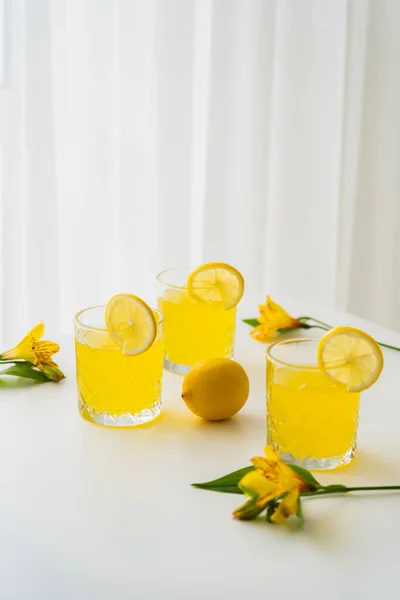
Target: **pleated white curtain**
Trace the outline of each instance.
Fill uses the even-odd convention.
[[[394,0],[100,0],[4,0],[4,34],[0,57],[3,78],[0,90],[1,239],[0,256],[2,337],[15,336],[15,322],[22,331],[42,317],[53,330],[70,331],[71,317],[81,307],[106,301],[113,293],[129,291],[154,301],[154,274],[166,267],[212,260],[227,260],[243,271],[247,285],[246,305],[255,307],[267,291],[277,297],[301,298],[328,307],[338,306],[388,326],[400,328],[400,252],[397,237],[400,224],[400,2]]]

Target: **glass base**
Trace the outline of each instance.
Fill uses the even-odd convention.
[[[164,365],[163,363],[164,369],[165,369],[170,372],[173,373],[180,375],[186,375],[191,369],[193,365],[187,365],[171,362],[164,354]]]
[[[308,470],[332,470],[347,465],[354,459],[356,448],[356,442],[355,439],[348,451],[341,455],[324,458],[316,458],[311,456],[303,457],[295,457],[289,452],[282,452],[279,448],[272,444],[278,452],[282,459],[289,464],[293,464],[304,468]]]
[[[185,375],[191,370],[194,365],[189,365],[176,363],[172,361],[164,354],[164,369],[172,373],[180,375]],[[234,355],[233,353],[225,358],[233,359]]]
[[[99,413],[92,407],[85,403],[79,393],[78,398],[78,405],[81,416],[87,420],[98,425],[112,427],[132,427],[141,425],[152,421],[159,416],[162,410],[162,404],[160,398],[154,403],[150,409],[144,409],[140,412],[132,413],[127,412],[112,414],[104,411]]]

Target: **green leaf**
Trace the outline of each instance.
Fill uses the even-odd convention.
[[[239,489],[238,484],[245,475],[251,471],[255,470],[253,466],[249,466],[238,470],[224,476],[220,478],[207,482],[201,483],[196,483],[190,484],[194,487],[211,491],[226,493],[239,494],[244,493]]]
[[[299,498],[298,505],[297,515],[298,519],[298,528],[302,530],[304,529],[304,519],[301,502]]]
[[[0,372],[0,375],[6,375],[15,376],[32,379],[41,382],[48,382],[49,380],[43,373],[27,362],[17,362],[12,366]]]
[[[284,334],[295,331],[296,330],[301,328],[299,327],[292,327],[288,328],[283,328],[277,329],[277,332],[280,334]]]
[[[259,493],[244,486],[241,486],[240,489],[242,493],[247,495],[248,496],[257,500],[259,496]]]
[[[340,484],[334,484],[326,486],[325,486],[322,488],[324,492],[335,493],[342,493],[347,491],[348,490],[347,486]]]
[[[260,322],[256,319],[243,319],[243,322],[249,325],[254,328],[260,325]]]
[[[309,329],[313,327],[313,326],[305,324],[301,324],[299,327],[295,327],[283,328],[278,329],[277,331],[279,334],[283,334],[295,331],[301,329]]]
[[[320,484],[309,471],[299,466],[291,464],[288,464],[289,467],[313,488],[320,488],[321,486]]]
[[[252,465],[238,470],[217,479],[207,482],[190,484],[194,487],[207,490],[225,493],[242,494],[243,492],[239,489],[238,484],[245,475],[251,471],[256,470]],[[322,487],[319,483],[309,471],[299,466],[290,464],[289,467],[307,483],[311,489],[318,489]]]

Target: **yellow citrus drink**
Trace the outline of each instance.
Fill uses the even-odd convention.
[[[79,314],[75,320],[75,337],[77,377],[79,408],[83,417],[98,424],[116,426],[129,426],[138,425],[153,420],[161,411],[160,395],[163,358],[162,318],[157,311],[158,329],[156,338],[148,350],[137,355],[125,355],[106,330],[85,325],[85,312],[101,309],[104,314],[104,307],[95,307]]]
[[[233,356],[236,318],[236,308],[225,309],[221,306],[214,306],[199,302],[190,297],[186,288],[182,287],[181,289],[165,289],[158,302],[158,307],[165,317],[164,332],[166,365],[178,365],[177,372],[184,373],[193,365],[207,358],[214,357],[229,357]],[[181,372],[178,366],[183,366]]]
[[[306,344],[316,352],[318,340],[294,340],[272,346],[267,356],[267,417],[268,443],[272,444],[284,458],[310,469],[328,469],[346,464],[352,460],[356,446],[360,393],[347,391],[345,387],[330,380],[311,360],[302,364],[302,355]],[[290,355],[297,354],[298,360],[291,364]]]

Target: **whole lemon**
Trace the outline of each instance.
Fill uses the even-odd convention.
[[[249,379],[244,369],[239,363],[227,358],[210,358],[195,365],[184,378],[182,390],[182,397],[189,409],[198,416],[211,421],[227,419],[235,414],[244,406],[249,394]]]

